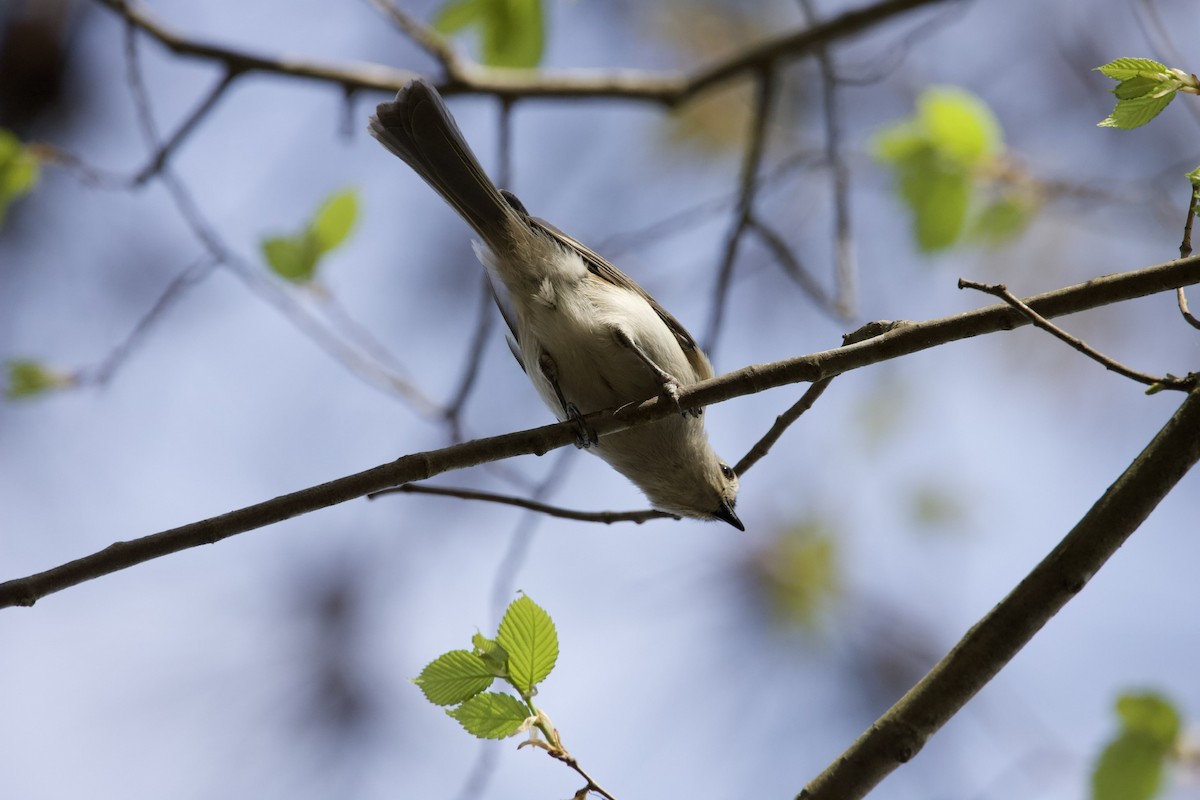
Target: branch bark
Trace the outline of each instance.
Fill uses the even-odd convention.
[[[1193,389],[1164,427],[1061,542],[918,683],[798,795],[797,800],[851,800],[861,798],[900,765],[915,757],[927,740],[1006,665],[1065,604],[1079,592],[1200,458],[1200,386]]]
[[[0,608],[17,605],[30,606],[46,595],[165,555],[223,539],[398,485],[424,480],[438,474],[522,454],[542,454],[575,441],[576,426],[569,422],[475,440],[437,450],[407,455],[395,461],[215,517],[129,541],[119,542],[85,557],[33,575],[0,583]],[[678,404],[656,398],[614,412],[602,411],[584,417],[589,427],[602,436],[678,412],[677,407],[701,407],[787,384],[811,382],[958,340],[1029,324],[1027,318],[1010,306],[1002,304],[929,321],[898,325],[883,335],[832,350],[763,365],[753,365],[682,389]],[[1126,273],[1111,275],[1025,299],[1026,303],[1044,317],[1049,318],[1200,283],[1200,255]]]

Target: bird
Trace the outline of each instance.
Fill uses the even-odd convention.
[[[499,189],[486,174],[436,88],[420,77],[405,84],[392,101],[379,104],[368,125],[369,134],[408,165],[458,213],[480,238],[473,247],[487,274],[510,335],[510,347],[541,398],[560,421],[575,420],[580,429],[578,445],[585,447],[639,487],[654,508],[675,516],[723,521],[742,531],[746,530],[735,511],[739,482],[736,472],[716,455],[705,430],[702,409],[691,409],[598,438],[581,422],[584,415],[664,395],[678,403],[679,389],[714,376],[710,361],[683,325],[632,279],[585,245],[529,212],[516,195]]]

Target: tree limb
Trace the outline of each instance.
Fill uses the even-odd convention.
[[[1065,537],[1006,598],[973,627],[935,667],[799,794],[797,800],[852,800],[863,797],[897,767],[915,756],[927,740],[989,682],[1068,601],[1077,594],[1200,458],[1200,387],[1193,389],[1178,410],[1141,453]]]
[[[129,541],[117,542],[95,553],[34,575],[0,583],[0,608],[16,605],[30,606],[45,595],[166,555],[222,539],[398,485],[424,480],[438,474],[522,454],[541,454],[576,441],[576,423],[569,421],[404,456],[395,461],[221,515]],[[753,365],[682,389],[677,403],[657,397],[613,412],[603,411],[587,415],[584,421],[601,436],[676,413],[679,407],[701,407],[787,384],[814,381],[965,338],[1029,324],[1021,312],[1002,304],[925,322],[898,325],[882,335],[836,349],[763,365]],[[1031,308],[1048,318],[1200,283],[1200,255],[1126,273],[1105,276],[1026,299]]]

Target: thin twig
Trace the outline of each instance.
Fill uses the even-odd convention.
[[[447,39],[432,27],[422,23],[402,9],[390,0],[369,0],[370,3],[389,17],[400,31],[439,63],[449,78],[456,80],[464,80],[466,73],[464,62]]]
[[[493,289],[487,274],[482,274],[475,327],[468,350],[465,365],[456,390],[444,409],[444,416],[450,426],[453,441],[461,441],[463,437],[461,415],[479,374],[487,341],[497,313],[494,307]]]
[[[225,243],[201,211],[194,197],[168,164],[164,162],[156,173],[185,223],[214,260],[238,276],[251,291],[277,309],[293,324],[339,363],[369,384],[400,398],[425,417],[434,419],[442,417],[442,411],[403,375],[388,368],[337,336],[259,269],[247,262]],[[162,150],[149,96],[142,73],[136,25],[131,21],[126,25],[126,59],[127,79],[133,95],[140,131],[152,153]]]
[[[395,493],[414,493],[490,502],[509,505],[563,519],[610,524],[621,522],[633,522],[638,524],[655,519],[679,519],[675,515],[651,509],[621,512],[587,512],[557,507],[534,500],[518,497],[462,488],[430,486],[419,484],[406,484],[367,494],[368,499]]]
[[[748,229],[757,236],[762,243],[772,254],[788,276],[792,278],[813,300],[820,309],[834,318],[840,320],[842,316],[824,289],[801,263],[793,251],[778,233],[754,214],[748,221]]]
[[[1144,385],[1188,391],[1195,381],[1190,379],[1179,379],[1171,377],[1156,377],[1130,368],[1101,353],[1088,345],[1080,339],[1070,334],[1043,317],[1014,295],[1002,284],[989,285],[959,278],[958,285],[960,289],[967,288],[977,290],[1000,298],[1028,318],[1033,325],[1048,332],[1081,353],[1099,363],[1107,369]]]
[[[712,355],[721,330],[726,305],[729,299],[729,289],[740,243],[750,221],[758,184],[756,180],[765,150],[765,141],[775,93],[776,68],[768,64],[757,73],[755,84],[755,100],[751,113],[750,128],[740,174],[738,198],[734,218],[726,237],[724,250],[713,291],[712,309],[703,348]]]
[[[1043,626],[1082,590],[1200,458],[1200,388],[1194,388],[1163,428],[1054,549],[931,670],[799,794],[797,800],[856,800],[865,796],[891,772],[917,755],[927,740],[1006,666]]]
[[[219,263],[210,255],[206,255],[172,279],[150,308],[138,321],[124,340],[114,347],[107,357],[94,367],[81,371],[79,378],[79,384],[106,385],[136,347],[142,341],[153,324],[184,294],[185,290],[207,278]]]
[[[815,49],[815,56],[821,77],[824,117],[826,157],[830,167],[834,220],[835,282],[836,312],[845,319],[854,315],[857,304],[857,279],[858,275],[849,198],[850,178],[848,165],[842,151],[841,115],[838,101],[836,68],[828,48],[823,45]],[[807,24],[812,26],[818,23],[812,0],[798,0]]]
[[[833,375],[816,381],[804,392],[800,399],[782,414],[778,416],[770,429],[739,461],[734,468],[736,475],[743,476],[756,463],[767,455],[788,428],[798,420],[801,415],[808,411],[833,380]],[[871,322],[843,337],[843,346],[849,346],[883,334],[912,323],[904,321]]]
[[[1181,287],[1176,289],[1177,297],[1177,303],[1181,313],[1185,320],[1194,328],[1200,329],[1200,320],[1190,312],[1188,303],[1184,289]]]
[[[1190,189],[1188,211],[1186,216],[1182,239],[1179,250],[1181,258],[1186,258],[1192,254],[1192,246],[1191,239],[1194,220],[1196,215],[1197,205],[1200,200],[1200,185],[1194,184],[1190,184]]]
[[[160,172],[169,159],[187,137],[209,113],[240,73],[228,68],[223,75],[209,92],[179,126],[171,137],[159,145],[147,165],[132,177],[130,182],[133,187],[139,187]]]
[[[577,423],[568,421],[524,431],[470,441],[437,450],[412,454],[379,466],[217,516],[133,540],[119,542],[87,556],[29,576],[0,583],[0,608],[17,605],[30,606],[47,595],[166,555],[216,541],[396,486],[426,480],[439,474],[523,454],[540,454],[576,442]],[[1026,316],[1004,303],[940,319],[901,325],[865,342],[769,364],[754,365],[682,388],[677,402],[659,397],[615,411],[606,410],[585,415],[584,422],[601,436],[678,413],[678,408],[704,407],[787,384],[811,382],[967,338],[1030,324]],[[1045,317],[1054,317],[1200,283],[1200,257],[1193,257],[1121,274],[1109,275],[1026,299],[1026,304]]]

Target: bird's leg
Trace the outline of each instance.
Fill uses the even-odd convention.
[[[567,420],[574,421],[577,427],[575,446],[580,449],[586,449],[598,442],[598,435],[584,423],[582,414],[576,406],[566,400],[559,385],[557,367],[554,361],[546,352],[539,354],[538,365],[541,373],[551,386]]]
[[[678,380],[659,366],[631,336],[621,327],[613,327],[613,335],[619,344],[627,348],[648,368],[659,382],[663,395],[673,402],[685,416],[699,417],[703,412],[703,408],[684,409],[680,408],[679,398],[681,386]]]

